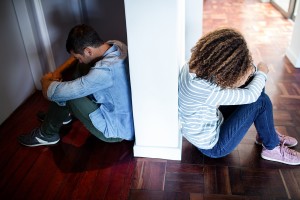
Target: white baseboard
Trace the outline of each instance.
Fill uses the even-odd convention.
[[[178,147],[164,147],[146,146],[140,146],[135,144],[133,148],[135,157],[140,157],[155,158],[173,160],[181,160],[182,144],[182,138],[181,140],[180,138]]]
[[[293,65],[295,68],[300,68],[300,60],[298,59],[297,58],[297,57],[292,50],[288,47],[286,53],[286,55],[289,60]]]

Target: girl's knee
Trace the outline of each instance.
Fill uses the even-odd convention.
[[[269,97],[266,93],[263,93],[262,98],[265,103],[268,104],[272,105],[272,103]]]

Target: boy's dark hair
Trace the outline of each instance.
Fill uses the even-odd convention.
[[[91,47],[98,47],[104,43],[104,42],[99,36],[97,32],[91,27],[87,25],[83,24],[75,26],[71,29],[68,35],[68,37],[66,41],[66,49],[69,54],[72,50],[75,53],[79,54],[83,54],[85,48],[90,46]]]
[[[235,30],[231,28],[223,28],[211,32],[207,34],[200,39],[192,50],[192,55],[189,64],[190,69],[196,70],[196,76],[200,78],[204,79],[219,86],[224,88],[231,87],[242,77],[243,77],[252,66],[252,57],[248,49],[247,44],[242,34]]]

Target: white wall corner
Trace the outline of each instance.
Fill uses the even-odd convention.
[[[126,22],[128,45],[130,74],[135,134],[134,156],[139,157],[147,157],[178,160],[181,160],[181,147],[182,139],[179,132],[178,127],[178,67],[183,64],[184,54],[184,7],[179,7],[184,4],[184,0],[162,0],[124,0],[125,6]]]
[[[295,68],[300,68],[300,55],[296,55],[292,48],[290,47],[288,47],[286,53],[286,55],[289,60],[293,65]]]
[[[178,49],[177,62],[180,70],[186,61],[185,53],[186,49],[186,40],[185,42],[186,34],[186,30],[185,26],[186,22],[186,9],[185,0],[178,0],[177,3],[177,41]]]
[[[191,54],[191,50],[195,45],[202,35],[203,19],[203,0],[186,0],[185,3],[185,28],[184,26],[185,34],[185,58],[186,62],[190,58]]]
[[[295,68],[300,68],[300,36],[299,38],[300,32],[300,19],[299,15],[297,15],[293,26],[293,30],[291,39],[290,44],[286,51],[286,55]],[[298,13],[300,13],[300,6],[298,6],[297,14]]]
[[[39,31],[40,31],[42,43],[44,50],[46,54],[48,65],[49,71],[54,71],[56,68],[55,60],[54,59],[50,41],[49,34],[47,27],[43,10],[41,2],[41,0],[34,0],[33,3],[37,18]]]
[[[82,0],[75,0],[78,2],[76,3],[70,2],[71,6],[73,11],[76,11],[72,13],[75,15],[73,15],[76,20],[77,25],[78,24],[85,23],[86,19],[86,16],[84,14],[84,8]],[[79,13],[78,15],[74,13]]]
[[[203,0],[163,0],[125,0],[125,9],[129,57],[130,73],[135,134],[134,156],[139,157],[145,157],[180,160],[182,151],[182,137],[179,130],[178,117],[178,70],[190,56],[190,50],[196,43],[202,34],[202,20]]]

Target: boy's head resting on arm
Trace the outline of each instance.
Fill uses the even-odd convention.
[[[191,57],[189,61],[190,72],[195,73],[197,77],[204,79],[219,86],[223,88],[233,88],[238,87],[244,84],[253,71],[252,57],[250,53],[245,40],[241,33],[234,29],[230,28],[222,28],[213,31],[203,36],[192,49],[192,53]]]
[[[109,47],[109,45],[103,41],[95,30],[91,27],[87,25],[83,24],[74,27],[70,30],[66,43],[66,48],[68,52],[72,55],[81,63],[90,64],[92,65],[100,59],[103,54]]]

